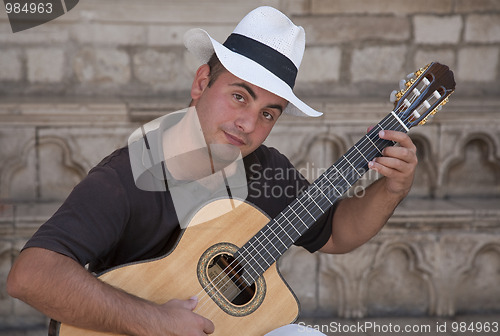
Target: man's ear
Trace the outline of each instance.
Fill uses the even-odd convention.
[[[201,96],[203,92],[208,85],[210,79],[209,74],[210,76],[210,68],[207,64],[203,64],[205,65],[200,66],[197,71],[192,84],[191,93],[191,97],[194,101],[198,100]]]

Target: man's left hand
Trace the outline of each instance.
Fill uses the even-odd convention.
[[[388,130],[379,131],[379,138],[396,142],[400,145],[398,146],[390,146],[385,148],[382,152],[383,156],[375,158],[372,162],[369,163],[369,168],[374,170],[386,177],[385,186],[387,191],[391,193],[400,195],[404,197],[409,193],[413,180],[417,163],[416,147],[410,138],[406,133]]]

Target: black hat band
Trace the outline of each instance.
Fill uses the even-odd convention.
[[[288,84],[293,89],[297,75],[298,69],[290,59],[276,50],[258,41],[242,35],[233,33],[226,40],[223,45],[229,49],[258,63]]]

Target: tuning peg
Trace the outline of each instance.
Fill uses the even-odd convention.
[[[392,103],[396,102],[400,97],[398,99],[397,95],[399,91],[397,90],[393,90],[390,94],[390,95],[389,101]]]
[[[407,89],[409,87],[414,83],[415,79],[415,73],[409,73],[409,74],[399,81],[399,91],[397,90],[393,90],[390,95],[390,102],[393,103],[399,100],[403,95],[403,94]]]
[[[399,82],[399,88],[401,91],[406,89],[406,85],[407,81],[405,79],[401,79]]]
[[[443,108],[441,107],[443,106],[439,105],[437,107],[433,109],[430,113],[431,116],[433,116],[439,111]]]
[[[399,91],[397,90],[393,90],[390,95],[389,99],[391,103],[396,103],[394,102],[399,101],[404,94],[416,81],[426,70],[430,65],[430,63],[423,68],[421,68],[415,72],[410,73],[405,76],[405,78],[401,79],[399,82]],[[424,80],[426,80],[425,77]]]
[[[430,63],[425,66],[426,67],[421,68],[415,72],[415,77],[417,78],[421,76],[423,72],[424,73],[427,70],[431,63]]]

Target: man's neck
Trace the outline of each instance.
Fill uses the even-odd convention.
[[[179,122],[169,127],[163,132],[162,137],[163,153],[168,170],[174,179],[179,180],[195,180],[201,177],[209,175],[213,173],[210,157],[200,124],[194,107],[190,107]]]
[[[167,168],[172,177],[177,180],[186,180],[191,181],[204,179],[224,169],[226,174],[231,175],[236,168],[236,161],[240,158],[239,151],[235,146],[224,144],[207,145],[199,119],[195,107],[190,107],[180,121],[166,129],[163,133],[162,138],[163,152]],[[231,157],[235,159],[229,162],[218,158],[220,157],[227,157],[229,152]]]

